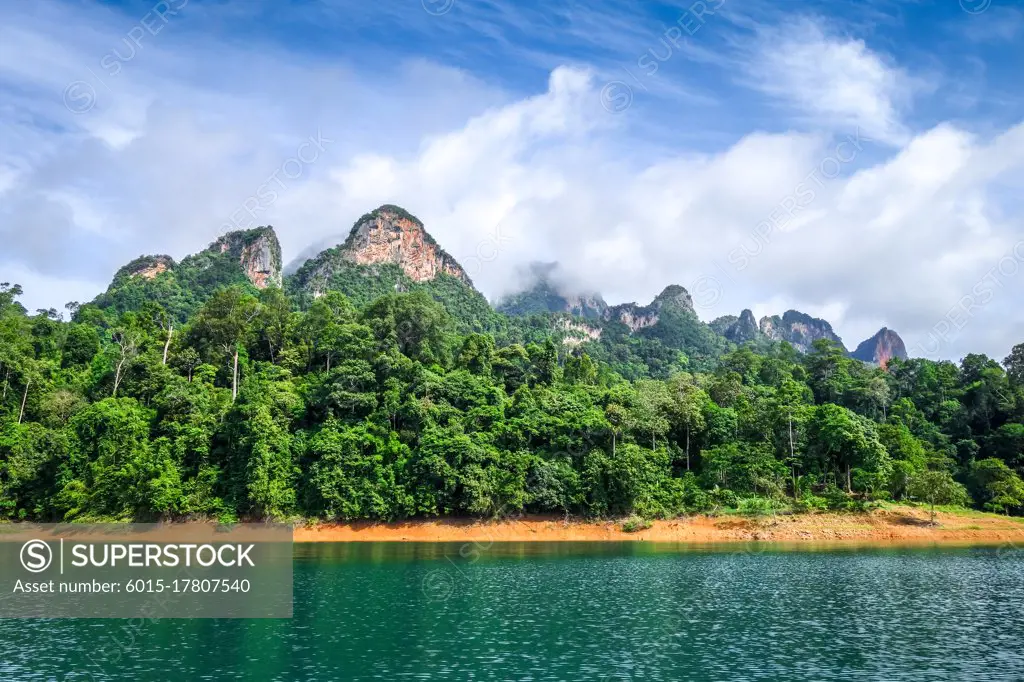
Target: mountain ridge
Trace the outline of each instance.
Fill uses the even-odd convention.
[[[699,354],[718,353],[708,334],[737,345],[752,342],[787,342],[800,352],[808,352],[815,341],[825,339],[840,346],[849,356],[884,367],[892,357],[906,357],[905,345],[896,332],[884,328],[849,352],[828,321],[794,310],[756,320],[750,309],[705,323],[698,319],[690,293],[681,285],[669,284],[647,304],[632,302],[609,305],[598,292],[571,293],[559,280],[557,262],[530,264],[532,284],[489,305],[457,260],[441,247],[418,218],[398,205],[384,204],[356,219],[344,240],[306,259],[292,274],[283,275],[280,243],[272,226],[226,233],[201,251],[177,261],[164,254],[140,256],[118,270],[108,290],[94,301],[98,306],[120,310],[136,307],[139,302],[121,292],[130,281],[150,292],[145,295],[167,303],[175,317],[184,317],[220,285],[245,284],[258,290],[272,286],[281,287],[303,307],[330,290],[342,291],[360,306],[384,294],[422,289],[438,300],[449,301],[450,312],[471,327],[493,327],[492,312],[518,317],[565,315],[587,321],[584,325],[566,320],[549,322],[550,329],[564,331],[564,344],[601,343],[606,325],[622,325],[628,335],[643,334],[653,343],[690,351],[695,343],[700,349]]]

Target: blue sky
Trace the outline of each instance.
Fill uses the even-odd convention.
[[[954,359],[974,350],[1001,358],[1024,337],[1022,224],[1024,4],[1007,0],[815,2],[704,0],[697,2],[500,2],[489,0],[258,2],[183,0],[108,2],[41,2],[0,5],[0,241],[0,279],[21,282],[31,308],[89,299],[104,288],[115,268],[142,253],[166,252],[177,258],[200,249],[231,226],[276,225],[289,261],[336,242],[360,214],[382,202],[399,203],[421,217],[433,235],[468,268],[480,288],[492,299],[520,286],[530,261],[558,261],[565,290],[600,291],[611,302],[649,300],[670,282],[690,288],[704,320],[750,307],[759,316],[795,308],[830,319],[850,348],[883,325],[899,330],[913,354]]]

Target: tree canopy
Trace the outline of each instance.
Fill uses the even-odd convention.
[[[1003,364],[977,354],[955,363],[894,359],[884,371],[852,359],[825,340],[803,356],[784,343],[736,347],[681,318],[675,334],[606,334],[595,343],[565,344],[546,321],[474,311],[472,319],[459,318],[459,297],[390,291],[356,303],[335,290],[311,300],[231,282],[170,308],[121,278],[115,305],[70,304],[71,322],[53,310],[30,314],[18,302],[20,286],[0,285],[0,514],[12,519],[65,520],[213,517],[228,519],[303,516],[331,519],[391,519],[445,515],[491,516],[524,513],[668,516],[726,506],[854,507],[878,499],[973,503],[992,512],[1019,513],[1024,503],[1024,345],[1017,346]]]

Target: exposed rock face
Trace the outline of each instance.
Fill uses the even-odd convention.
[[[262,289],[272,285],[280,287],[282,283],[282,261],[280,243],[272,227],[267,226],[250,230],[230,232],[222,236],[209,247],[207,250],[237,258],[242,269],[251,283],[258,288]]]
[[[782,317],[777,316],[763,317],[760,321],[760,330],[768,339],[779,341],[786,341],[802,352],[807,352],[815,341],[819,339],[828,339],[840,345],[845,350],[841,339],[833,330],[831,326],[827,321],[807,315],[798,311],[791,310],[784,313]]]
[[[273,245],[269,239],[262,238],[244,247],[241,256],[241,264],[247,276],[255,286],[262,289],[272,284],[280,288],[282,282],[280,256],[276,257]]]
[[[678,310],[683,310],[694,312],[693,302],[691,297],[687,290],[683,287],[678,285],[669,285],[655,298],[650,307],[660,310],[667,308],[672,308]]]
[[[734,343],[741,344],[756,339],[760,334],[760,330],[751,310],[745,308],[738,318],[730,317],[723,325],[723,318],[719,318],[713,325],[721,334]]]
[[[908,355],[903,341],[897,332],[884,327],[875,335],[859,344],[855,350],[850,354],[853,358],[879,366],[884,369],[892,358],[907,359]]]
[[[584,323],[577,322],[567,318],[560,318],[555,321],[554,326],[555,329],[564,333],[562,344],[569,347],[575,347],[585,342],[599,340],[602,332],[600,328]]]
[[[356,290],[351,288],[354,281],[364,282],[356,287],[360,291],[374,283],[388,281],[389,292],[379,291],[374,295],[404,290],[408,283],[428,283],[442,275],[452,276],[471,288],[472,281],[455,259],[442,249],[427,232],[420,221],[400,207],[385,205],[357,219],[344,243],[324,250],[304,262],[288,279],[288,288],[305,292],[315,298],[334,288],[355,296]]]
[[[140,277],[149,280],[155,279],[159,274],[172,270],[175,266],[175,262],[170,256],[164,255],[154,255],[150,256],[143,256],[134,260],[120,270],[116,276]]]
[[[634,303],[615,305],[607,309],[603,319],[622,323],[635,332],[658,323],[659,317],[656,309],[652,306],[639,306]]]
[[[472,282],[461,266],[430,237],[419,220],[397,206],[385,205],[364,216],[356,223],[342,248],[342,255],[348,261],[362,265],[382,263],[397,263],[409,278],[417,282],[432,280],[442,273],[446,273],[472,286]]]
[[[599,294],[580,294],[566,297],[564,306],[565,312],[581,317],[588,318],[599,318],[603,315],[608,306]]]
[[[648,306],[639,306],[635,303],[622,304],[610,307],[604,312],[603,319],[611,321],[616,321],[626,325],[634,332],[657,324],[660,318],[660,314],[666,311],[685,312],[694,313],[692,299],[686,289],[678,285],[668,285]]]

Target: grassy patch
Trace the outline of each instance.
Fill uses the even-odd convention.
[[[1006,520],[1008,518],[1014,518],[1000,514],[988,512],[957,506],[950,506],[946,505],[940,506],[938,505],[934,508],[939,512],[963,518],[994,519]],[[927,511],[929,507],[926,504],[916,505],[916,508]]]

